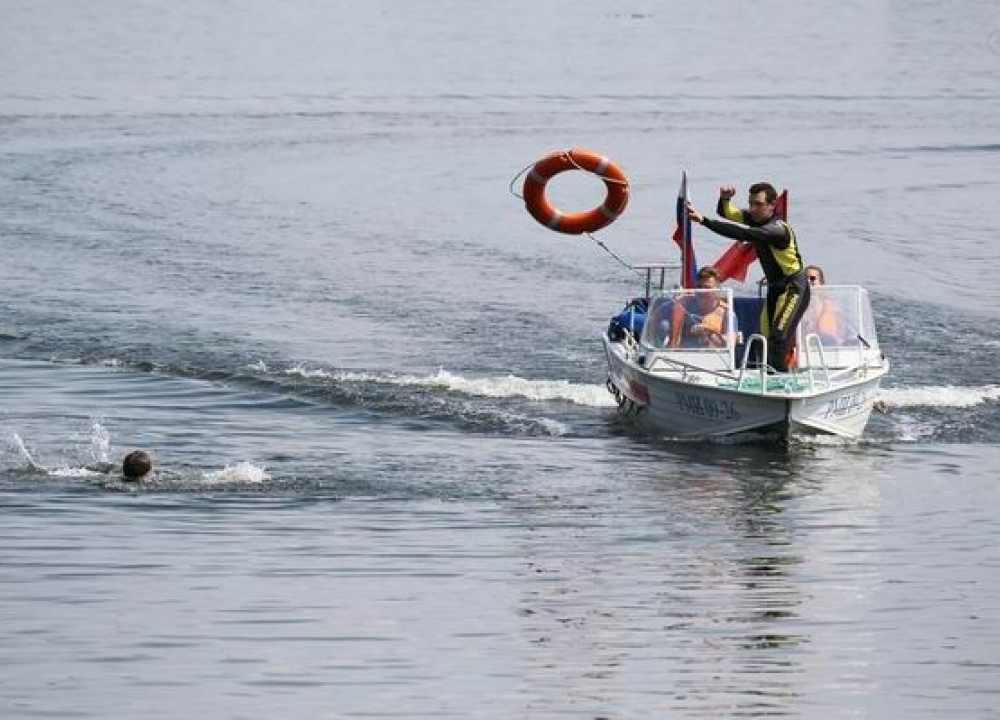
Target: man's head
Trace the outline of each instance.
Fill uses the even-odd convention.
[[[805,269],[808,282],[812,285],[825,285],[825,277],[822,269],[818,266],[814,265],[810,265]]]
[[[770,183],[762,182],[753,184],[749,189],[749,211],[752,218],[757,222],[763,222],[770,219],[773,216],[775,203],[777,199],[777,191]]]
[[[152,460],[149,454],[144,451],[138,450],[132,452],[125,456],[122,466],[122,471],[125,478],[129,480],[138,480],[148,474],[152,469]]]
[[[704,266],[699,271],[697,275],[697,288],[702,289],[713,289],[718,288],[721,284],[721,275],[713,266]]]

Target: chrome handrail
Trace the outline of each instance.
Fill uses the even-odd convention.
[[[747,340],[744,348],[743,355],[740,365],[740,371],[737,384],[737,390],[742,390],[747,368],[747,363],[751,349],[755,341],[760,343],[762,349],[759,369],[760,375],[761,395],[765,394],[767,386],[767,362],[768,358],[767,351],[767,341],[766,337],[758,333],[753,333]]]
[[[829,368],[826,361],[823,343],[817,333],[808,333],[805,338],[805,352],[809,382],[811,391],[815,390],[815,382],[813,355],[812,354],[813,350],[812,346],[813,340],[819,356],[820,364],[824,374],[824,381],[827,388],[831,386],[831,381]]]

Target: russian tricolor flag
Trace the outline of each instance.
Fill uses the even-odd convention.
[[[676,219],[677,225],[673,238],[680,248],[682,256],[681,273],[681,287],[686,288],[695,288],[697,283],[697,266],[692,241],[692,226],[689,214],[687,210],[688,194],[686,172],[682,172],[682,179],[676,203]]]

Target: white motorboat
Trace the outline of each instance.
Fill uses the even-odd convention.
[[[613,320],[603,339],[609,368],[608,388],[615,396],[622,412],[633,414],[659,432],[675,438],[702,438],[748,434],[785,440],[794,435],[823,434],[855,439],[862,435],[878,397],[880,382],[890,365],[880,350],[867,290],[854,286],[813,286],[811,303],[798,328],[796,358],[790,371],[778,374],[768,367],[766,338],[757,331],[763,297],[734,297],[731,288],[662,290],[664,264],[639,265],[646,271],[646,311],[644,317],[633,304]],[[709,309],[723,318],[721,326],[695,332]],[[656,272],[660,276],[659,291],[649,287]]]

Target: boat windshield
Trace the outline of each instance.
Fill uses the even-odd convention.
[[[868,294],[865,289],[855,286],[843,286],[825,285],[812,287],[810,303],[799,325],[799,340],[800,346],[809,334],[816,334],[826,348],[857,348],[860,342],[863,346],[877,347],[878,343]]]
[[[729,351],[736,345],[736,323],[732,308],[732,291],[728,288],[711,289],[679,289],[655,294],[651,299],[640,343],[650,349],[676,349],[706,351]]]

